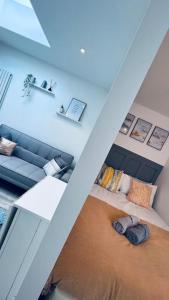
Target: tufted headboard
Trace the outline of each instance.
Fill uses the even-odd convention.
[[[22,147],[27,150],[33,153],[46,159],[46,160],[50,160],[55,157],[59,155],[63,158],[66,163],[70,165],[73,161],[74,157],[71,155],[67,153],[53,147],[34,138],[26,134],[12,128],[6,125],[2,124],[1,126],[0,124],[0,136],[10,137],[11,138],[8,138],[17,143],[17,145]]]
[[[128,150],[119,146],[115,144],[113,144],[111,149],[106,159],[105,163],[110,166],[111,166],[116,169],[122,170],[127,174],[131,176],[139,179],[145,182],[152,183],[153,185],[156,181],[159,175],[162,170],[163,166],[156,163]]]

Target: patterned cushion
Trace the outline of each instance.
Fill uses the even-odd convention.
[[[0,142],[0,153],[4,155],[11,156],[13,151],[14,151],[15,147],[16,147],[16,143],[9,140],[3,137],[1,137]]]
[[[123,171],[119,170],[115,170],[114,175],[112,182],[112,183],[109,188],[109,190],[113,192],[117,192],[119,190],[120,186],[123,173]]]
[[[142,182],[132,179],[131,184],[131,186],[127,197],[129,201],[130,201],[136,204],[147,208],[150,207],[150,203],[152,190],[152,187]]]
[[[48,175],[52,176],[58,173],[60,173],[58,172],[62,169],[60,167],[55,160],[56,159],[52,159],[52,160],[48,162],[48,163],[44,165],[43,169],[44,169],[46,175]]]
[[[109,186],[113,178],[114,174],[114,169],[111,167],[107,167],[104,172],[103,177],[101,178],[99,182],[100,186],[104,187],[104,188],[108,189]]]
[[[96,184],[99,184],[102,178],[105,171],[105,170],[108,166],[104,163],[95,181]]]
[[[117,192],[119,190],[121,178],[122,178],[123,171],[113,169],[112,167],[107,167],[105,170],[103,175],[99,182],[100,186],[101,186],[112,192]]]

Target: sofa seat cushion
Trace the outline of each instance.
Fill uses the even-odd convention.
[[[60,178],[60,180],[65,181],[63,182],[68,183],[71,176],[73,172],[73,170],[72,169],[68,169]]]
[[[7,177],[12,177],[13,180],[20,181],[24,184],[30,186],[38,182],[45,177],[45,173],[44,170],[36,166],[21,159],[17,157],[13,156],[8,157],[3,155],[0,155],[0,174],[1,174]]]

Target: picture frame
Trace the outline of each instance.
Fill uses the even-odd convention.
[[[140,118],[138,118],[136,123],[130,135],[130,137],[140,142],[144,143],[144,142],[146,139],[152,127],[152,124],[151,123]]]
[[[82,101],[75,98],[72,98],[65,113],[65,116],[73,120],[74,121],[79,122],[81,120],[82,114],[83,114],[85,109],[87,105],[86,103]]]
[[[166,142],[169,135],[169,131],[166,130],[157,126],[156,125],[147,143],[147,145],[156,149],[160,151],[163,147],[165,143]]]
[[[125,135],[127,135],[135,119],[135,116],[133,114],[129,113],[128,113],[121,127],[120,132],[121,133]]]

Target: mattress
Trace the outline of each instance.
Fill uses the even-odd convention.
[[[169,231],[169,227],[159,215],[152,207],[148,208],[145,208],[137,205],[127,200],[127,199],[126,195],[120,192],[116,193],[113,193],[107,190],[96,184],[94,184],[91,190],[90,195],[99,199],[107,203],[112,206],[124,211],[125,212],[131,215],[135,215],[141,219],[145,221],[155,225],[165,230]]]

